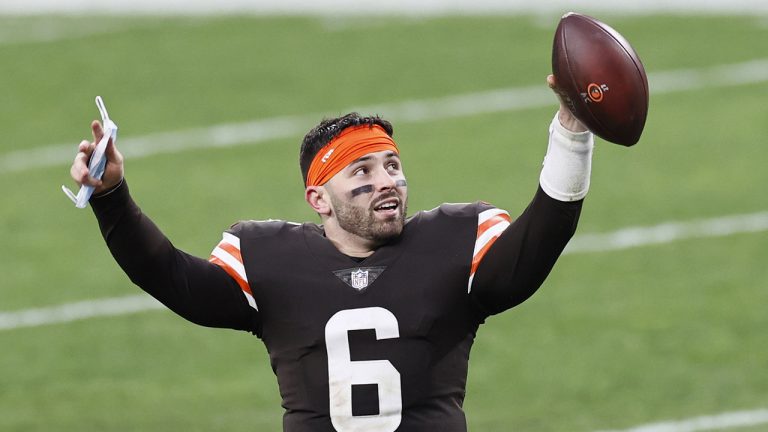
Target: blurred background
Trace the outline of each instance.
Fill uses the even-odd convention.
[[[213,431],[280,430],[282,412],[276,382],[261,342],[249,334],[193,326],[152,302],[122,274],[104,245],[90,209],[77,210],[61,191],[79,140],[90,137],[89,122],[99,117],[93,98],[101,94],[119,130],[118,145],[127,157],[126,174],[135,199],[180,249],[206,257],[230,223],[243,219],[317,220],[305,203],[298,165],[299,139],[322,118],[357,110],[392,119],[409,181],[411,214],[447,202],[485,200],[518,215],[534,194],[556,101],[544,83],[550,70],[552,37],[560,15],[573,9],[608,22],[633,44],[650,76],[651,105],[644,135],[635,147],[625,148],[597,139],[591,188],[576,237],[540,291],[521,306],[488,320],[480,329],[472,355],[465,407],[471,431],[624,431],[768,430],[768,175],[768,4],[763,1],[579,1],[387,1],[376,4],[345,1],[173,1],[1,0],[0,5],[0,185],[0,430],[5,431]]]

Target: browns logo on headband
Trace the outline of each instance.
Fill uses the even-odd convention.
[[[306,186],[321,186],[352,162],[369,153],[388,150],[400,153],[394,141],[381,126],[364,124],[347,128],[316,153],[310,165],[307,175]]]

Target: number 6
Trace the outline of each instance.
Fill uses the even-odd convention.
[[[325,327],[325,335],[328,359],[330,414],[333,427],[340,432],[347,432],[373,430],[384,432],[396,430],[401,421],[402,404],[400,374],[388,360],[358,361],[351,361],[348,334],[349,330],[375,329],[377,340],[395,338],[399,338],[399,329],[397,319],[390,311],[379,307],[364,308],[339,311],[330,318]],[[379,415],[352,416],[352,384],[376,384],[378,388]]]

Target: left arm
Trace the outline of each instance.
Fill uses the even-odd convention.
[[[489,314],[495,314],[515,306],[530,297],[541,286],[568,242],[575,232],[584,199],[588,191],[594,138],[571,114],[561,103],[561,108],[550,127],[549,145],[540,177],[540,185],[532,201],[525,210],[498,238],[480,263],[475,274],[470,293],[477,304]]]
[[[499,236],[479,265],[474,277],[470,294],[478,305],[489,315],[495,314],[515,306],[533,295],[548,275],[567,243],[575,232],[582,206],[583,200],[568,202],[558,201],[549,196],[539,187],[532,201],[522,214]]]

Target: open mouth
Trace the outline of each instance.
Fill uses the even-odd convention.
[[[374,206],[373,210],[378,213],[387,215],[396,213],[400,205],[399,199],[395,198],[390,198],[382,201],[375,206]]]

